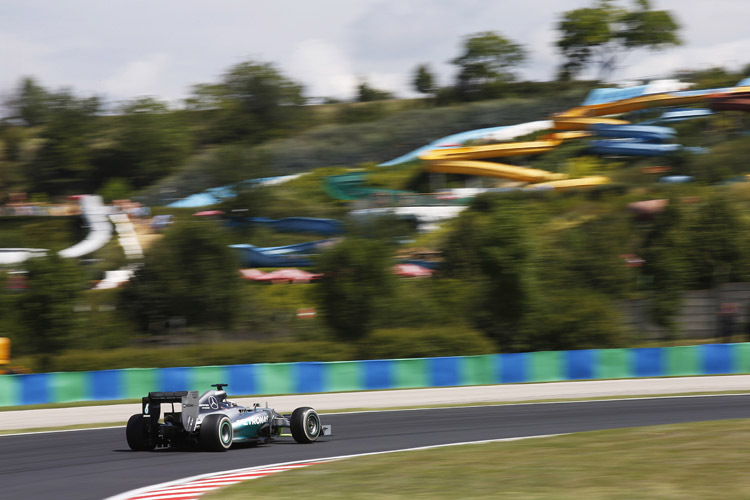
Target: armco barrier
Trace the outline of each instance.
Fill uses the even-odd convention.
[[[138,399],[150,391],[204,390],[214,383],[228,383],[232,395],[290,394],[454,386],[573,380],[750,373],[750,343],[737,343],[655,348],[641,348],[500,354],[473,356],[361,361],[315,362],[164,368],[139,368],[85,372],[53,373],[0,376],[0,406],[12,406],[83,401]]]

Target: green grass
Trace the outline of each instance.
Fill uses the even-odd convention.
[[[336,499],[415,499],[493,498],[574,500],[585,499],[651,499],[655,500],[746,499],[750,497],[750,476],[746,471],[750,439],[750,420],[729,420],[592,432],[538,439],[441,448],[354,458],[277,474],[258,481],[249,481],[208,494],[206,500],[232,500],[253,497]]]
[[[83,238],[85,231],[81,229],[81,219],[77,216],[5,216],[0,218],[0,246],[7,248],[44,248],[53,251],[58,251],[73,245]]]

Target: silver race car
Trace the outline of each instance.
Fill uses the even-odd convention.
[[[150,451],[158,447],[175,447],[196,448],[208,451],[226,451],[235,443],[262,444],[289,435],[298,443],[312,443],[322,436],[332,436],[331,426],[321,424],[319,414],[310,407],[297,408],[291,415],[281,415],[273,409],[254,404],[252,408],[240,406],[227,399],[227,394],[223,389],[228,384],[214,384],[215,390],[209,390],[200,395],[198,391],[162,392],[150,392],[147,397],[142,398],[142,413],[131,416],[126,426],[126,438],[131,449],[137,451]],[[165,408],[163,422],[159,422],[163,405],[172,405]]]

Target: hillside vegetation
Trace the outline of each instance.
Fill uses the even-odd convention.
[[[652,339],[633,329],[622,309],[623,300],[642,299],[648,304],[648,317],[661,333],[661,342],[686,342],[675,321],[684,290],[715,288],[726,282],[750,280],[750,186],[747,182],[748,117],[731,111],[674,125],[677,143],[708,148],[704,153],[684,152],[652,158],[596,156],[588,152],[586,140],[572,142],[542,156],[510,159],[515,163],[577,176],[606,174],[613,182],[586,190],[562,192],[499,192],[478,196],[462,214],[433,233],[423,234],[392,216],[368,220],[349,218],[350,203],[332,198],[323,185],[327,176],[356,171],[362,173],[366,187],[429,192],[432,183],[418,162],[389,168],[374,166],[455,131],[539,120],[580,103],[590,85],[583,83],[563,91],[555,84],[535,86],[535,94],[439,107],[435,101],[365,103],[382,114],[343,120],[348,104],[335,104],[309,111],[339,122],[300,130],[296,126],[265,135],[257,144],[206,137],[209,124],[228,119],[212,109],[175,112],[135,109],[118,116],[95,118],[100,126],[88,129],[91,141],[81,146],[91,160],[90,169],[62,171],[45,156],[54,120],[31,127],[8,122],[0,131],[5,145],[2,173],[11,189],[42,189],[51,200],[88,185],[111,199],[130,195],[149,202],[155,214],[173,214],[175,222],[147,247],[144,266],[124,289],[90,290],[91,281],[126,262],[114,243],[76,272],[77,264],[28,266],[26,291],[3,287],[0,296],[0,330],[13,340],[14,356],[32,370],[77,370],[135,366],[177,366],[191,364],[353,359],[638,346]],[[296,216],[331,217],[346,222],[345,241],[322,253],[311,270],[325,273],[320,283],[265,286],[239,278],[237,257],[227,250],[227,244],[282,245],[318,239],[315,235],[282,234],[253,227],[230,229],[221,218],[196,219],[190,210],[161,206],[171,199],[244,179],[302,172],[308,173],[282,185],[261,188],[236,187],[237,196],[216,206],[225,212],[240,209],[247,215],[276,218]],[[19,245],[58,249],[81,238],[81,231],[65,217],[42,222],[0,217],[0,232]],[[430,279],[397,279],[390,270],[398,255],[427,250],[440,257],[440,270]],[[169,132],[168,124],[176,124],[168,144],[189,131],[186,149],[167,147],[154,172],[148,151],[136,152],[147,132]],[[141,175],[117,173],[102,158],[122,152],[127,137]],[[39,305],[50,299],[60,303],[56,313],[76,311],[64,325],[40,312]],[[667,207],[644,216],[629,209],[630,202],[664,199]],[[666,184],[658,181],[666,173],[693,176],[690,184]],[[444,186],[465,186],[465,176],[448,175]],[[301,319],[296,312],[313,308],[317,313],[313,319]],[[740,75],[726,73],[722,78],[736,82]]]

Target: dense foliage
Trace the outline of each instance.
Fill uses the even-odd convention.
[[[166,233],[165,237],[152,247],[144,263],[121,296],[121,307],[128,311],[142,330],[150,329],[160,333],[176,322],[184,326],[199,326],[209,328],[229,328],[234,324],[240,304],[239,295],[240,280],[236,257],[228,246],[229,241],[220,228],[208,223],[186,223],[178,225]]]
[[[218,82],[196,86],[182,109],[145,97],[108,108],[100,98],[47,89],[30,77],[23,80],[6,103],[8,112],[0,124],[0,197],[23,190],[35,201],[57,201],[72,193],[99,192],[108,201],[137,195],[158,213],[175,215],[175,225],[155,240],[133,280],[121,290],[85,290],[87,281],[126,263],[115,241],[88,259],[85,267],[55,257],[29,261],[27,288],[13,289],[6,284],[17,277],[0,273],[0,333],[14,339],[14,353],[27,356],[32,369],[80,370],[144,365],[153,366],[433,356],[614,347],[642,340],[623,317],[624,301],[643,300],[650,320],[667,338],[681,336],[675,318],[686,290],[715,289],[726,282],[750,280],[750,190],[733,182],[745,179],[750,143],[747,115],[735,111],[673,125],[682,144],[706,148],[652,158],[611,158],[591,155],[587,139],[570,142],[545,155],[507,160],[573,176],[608,175],[612,183],[588,191],[491,193],[475,199],[468,209],[433,234],[418,234],[415,221],[393,216],[365,219],[347,218],[351,205],[332,196],[325,181],[330,175],[351,174],[363,178],[363,189],[430,191],[433,181],[416,162],[394,168],[375,166],[441,137],[460,131],[539,120],[578,104],[596,82],[520,82],[514,72],[529,56],[524,48],[494,31],[464,37],[460,54],[451,61],[459,69],[454,84],[440,88],[428,64],[416,66],[411,84],[425,99],[400,100],[360,79],[354,102],[308,105],[303,86],[285,76],[271,63],[247,61],[230,68]],[[228,186],[235,195],[214,207],[233,217],[331,217],[347,221],[347,236],[321,254],[313,270],[324,274],[319,283],[268,286],[241,280],[230,244],[282,245],[320,239],[319,235],[275,234],[270,229],[248,226],[227,228],[224,220],[194,220],[190,211],[163,207],[172,200],[214,186]],[[640,0],[631,11],[602,0],[592,6],[564,13],[560,27],[565,80],[596,63],[604,73],[614,68],[624,50],[660,48],[678,43],[677,28],[669,15]],[[0,239],[5,246],[63,249],[85,234],[77,217],[37,218],[0,218]],[[395,278],[392,268],[396,257],[425,250],[440,259],[439,271],[430,279]],[[717,68],[683,74],[701,88],[735,85],[745,74]],[[245,180],[294,173],[306,174],[279,186],[261,187]],[[693,176],[691,185],[667,185],[656,182],[655,170]],[[665,207],[643,216],[630,211],[629,202],[666,199]],[[183,348],[139,348],[138,343],[197,343]],[[466,186],[465,176],[445,176],[445,186]]]

